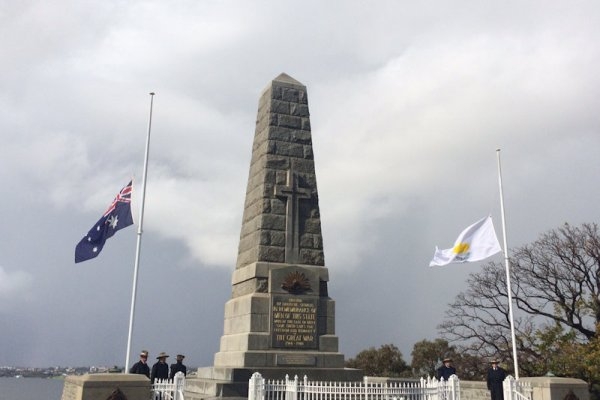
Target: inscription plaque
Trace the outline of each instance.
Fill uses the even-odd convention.
[[[273,295],[271,307],[271,319],[272,347],[276,348],[299,349],[317,349],[318,340],[317,335],[317,309],[318,299],[297,296]]]
[[[299,354],[276,354],[276,361],[277,365],[284,366],[288,365],[289,366],[316,366],[316,357],[314,356]]]

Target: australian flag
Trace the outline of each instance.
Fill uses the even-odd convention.
[[[102,249],[107,239],[111,237],[119,230],[133,224],[133,220],[131,212],[131,202],[132,182],[130,181],[117,195],[111,204],[100,219],[81,241],[77,245],[75,251],[75,261],[76,263],[88,260],[96,257]]]

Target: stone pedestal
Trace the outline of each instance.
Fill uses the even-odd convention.
[[[344,368],[344,356],[338,352],[338,338],[334,335],[335,302],[327,296],[326,286],[328,279],[328,269],[320,266],[297,265],[257,262],[236,270],[233,275],[234,297],[228,301],[225,307],[224,333],[221,339],[220,350],[215,356],[214,366],[234,368],[292,368],[296,367],[329,368]],[[304,287],[291,292],[283,288],[290,282]]]
[[[551,377],[545,376],[543,377],[530,377],[520,378],[520,381],[529,382],[533,390],[532,396],[534,400],[589,400],[590,397],[588,385],[585,381],[573,378]]]
[[[106,400],[117,388],[126,396],[128,400],[148,400],[151,394],[150,381],[146,376],[137,374],[88,374],[80,376],[66,376],[61,400]]]

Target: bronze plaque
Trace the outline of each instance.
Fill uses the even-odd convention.
[[[318,349],[317,326],[317,311],[318,299],[299,296],[283,295],[273,295],[271,307],[271,321],[272,347],[276,348],[299,349]]]
[[[280,366],[316,366],[316,356],[307,355],[299,354],[276,354],[276,364]]]

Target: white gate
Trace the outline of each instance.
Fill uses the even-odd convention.
[[[185,380],[185,375],[181,372],[177,372],[175,375],[173,380],[167,379],[156,379],[154,383],[151,386],[152,395],[151,398],[153,400],[184,400]]]

